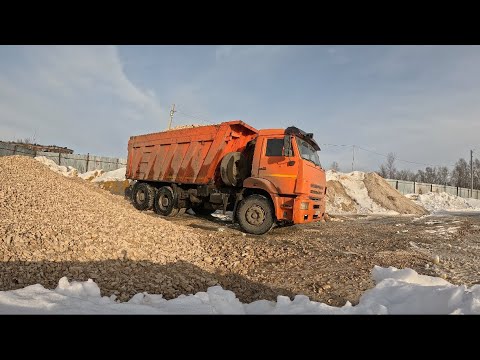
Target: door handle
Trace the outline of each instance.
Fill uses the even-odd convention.
[[[257,170],[266,170],[266,167],[262,167]]]

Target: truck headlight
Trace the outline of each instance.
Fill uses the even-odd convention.
[[[309,202],[301,202],[300,206],[300,210],[308,210],[309,204]]]

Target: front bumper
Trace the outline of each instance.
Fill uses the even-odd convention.
[[[325,212],[325,196],[317,200],[313,200],[308,196],[299,196],[295,198],[275,197],[274,199],[276,210],[276,216],[277,220],[297,224],[320,221],[324,218]],[[304,204],[302,207],[302,203],[308,203],[308,205]]]
[[[299,197],[295,198],[293,209],[293,223],[295,224],[308,223],[313,222],[320,221],[324,218],[325,212],[325,196],[318,200],[312,200],[307,196],[305,197]],[[306,210],[304,204],[302,207],[302,203],[307,203]]]

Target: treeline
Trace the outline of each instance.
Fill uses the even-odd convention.
[[[391,179],[411,181],[444,185],[456,186],[466,188],[471,188],[471,176],[470,163],[463,158],[459,159],[452,170],[445,166],[435,167],[426,167],[425,170],[418,170],[416,173],[410,170],[397,170],[395,162],[396,158],[395,154],[389,152],[386,162],[380,166],[378,173],[382,177]],[[480,189],[480,160],[476,157],[473,162],[473,185],[474,189]]]

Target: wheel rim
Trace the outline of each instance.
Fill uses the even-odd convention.
[[[158,202],[159,208],[163,211],[167,211],[170,205],[169,199],[165,194],[161,194],[159,197]]]
[[[265,220],[266,217],[264,209],[258,205],[252,205],[246,212],[246,219],[249,224],[257,226],[262,224]]]
[[[137,191],[136,195],[136,199],[137,203],[141,204],[142,203],[145,201],[145,192],[142,190],[138,190],[140,191]]]

